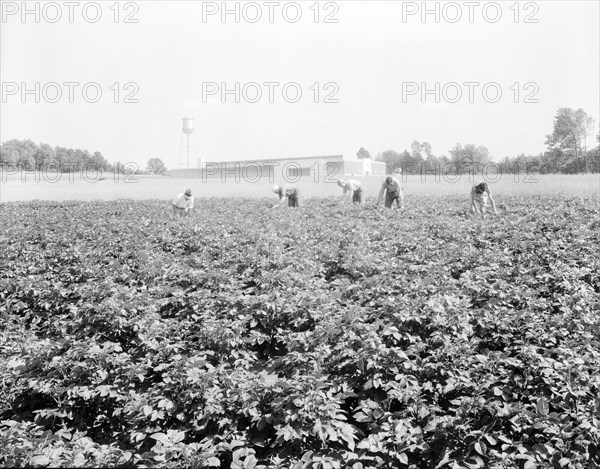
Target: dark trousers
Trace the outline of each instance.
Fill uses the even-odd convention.
[[[353,203],[364,203],[364,192],[362,188],[360,188],[353,192],[353,200],[352,198]]]
[[[386,194],[385,203],[385,207],[387,208],[391,208],[393,204],[394,201],[396,201],[397,206],[400,207],[400,193],[397,191],[387,191]]]
[[[289,195],[288,198],[288,207],[301,207],[301,196],[299,190],[296,190],[294,193]]]
[[[174,215],[177,216],[183,217],[187,216],[188,212],[183,208],[177,207],[176,205],[172,204],[173,210]]]

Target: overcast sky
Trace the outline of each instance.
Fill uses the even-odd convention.
[[[110,161],[132,161],[144,166],[149,157],[161,157],[170,169],[180,166],[181,118],[187,115],[195,117],[195,155],[211,161],[341,154],[351,159],[362,146],[374,156],[380,151],[409,149],[413,140],[430,142],[435,155],[447,154],[456,143],[486,145],[494,159],[543,152],[545,136],[552,131],[553,118],[560,107],[583,108],[598,122],[600,105],[599,50],[599,1],[461,2],[345,1],[329,2],[226,2],[229,13],[223,17],[223,2],[178,1],[94,2],[26,2],[29,12],[23,16],[22,2],[3,2],[0,39],[2,95],[1,140],[29,138],[39,143],[99,151]],[[223,87],[233,92],[222,96]]]

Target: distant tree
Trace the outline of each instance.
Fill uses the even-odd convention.
[[[438,161],[436,157],[432,153],[431,145],[427,142],[419,142],[415,140],[411,145],[411,156],[410,165],[421,170],[434,170]]]
[[[80,169],[81,161],[76,157],[78,156],[75,149],[61,148],[57,147],[56,152],[57,159],[59,159],[60,163],[61,170],[67,172],[74,172]]]
[[[418,165],[419,160],[415,160],[411,154],[405,149],[400,155],[400,159],[401,163],[400,168],[404,174],[412,174],[419,171],[421,169]]]
[[[70,149],[58,146],[54,148],[42,142],[39,146],[29,139],[23,140],[12,139],[3,143],[0,147],[0,166],[18,165],[25,170],[41,170],[51,166],[63,172],[83,170],[85,168],[101,170],[109,169],[110,165],[106,159],[98,152],[94,152],[93,156],[88,150],[74,149]]]
[[[435,171],[438,163],[438,158],[434,156],[432,152],[431,145],[427,142],[422,142],[414,141],[411,146],[413,162],[418,165],[426,171]]]
[[[75,155],[75,165],[79,171],[92,166],[90,164],[91,158],[91,154],[86,150],[74,149]]]
[[[407,174],[417,174],[424,170],[435,170],[438,163],[439,159],[431,154],[431,147],[425,141],[424,144],[414,141],[411,147],[412,153],[405,149],[401,154],[391,149],[378,154],[377,160],[386,163],[386,173],[391,174],[397,172],[401,172]],[[425,169],[425,161],[422,153],[427,156],[427,164]]]
[[[512,172],[515,173],[523,173],[527,174],[540,173],[553,172],[547,169],[542,163],[540,156],[532,155],[526,155],[522,153],[511,160]]]
[[[576,159],[574,155],[560,148],[556,147],[547,150],[544,154],[544,165],[549,168],[549,173],[575,173],[577,170]]]
[[[21,155],[17,161],[17,166],[23,170],[30,171],[35,170],[35,160],[33,156],[34,155]]]
[[[55,160],[61,171],[65,171],[66,169],[66,164],[69,158],[68,149],[63,147],[58,146],[54,148],[55,154]]]
[[[46,168],[50,165],[55,164],[56,157],[55,156],[55,151],[49,144],[41,143],[38,147],[36,151],[33,156],[35,160],[35,167],[39,170]]]
[[[580,168],[589,173],[590,168],[586,144],[587,138],[592,131],[594,123],[593,118],[586,113],[583,109],[560,108],[555,117],[553,130],[552,134],[547,135],[546,145],[548,146],[549,157],[559,164],[556,168],[556,172],[577,172]]]
[[[6,163],[2,165],[15,164],[24,170],[31,170],[35,169],[35,161],[34,156],[38,149],[37,145],[32,141],[28,139],[22,141],[15,139],[13,139],[2,143],[2,157],[3,163],[6,159]]]
[[[421,143],[415,140],[414,140],[411,145],[411,154],[414,156],[418,155],[421,156]]]
[[[416,167],[420,167],[425,160],[423,156],[424,151],[423,147],[421,143],[415,140],[411,145],[411,159],[412,159],[411,163]]]
[[[127,169],[127,168],[124,163],[120,162],[116,162],[112,165],[111,166],[111,171],[124,174],[128,172]]]
[[[438,163],[442,169],[452,163],[449,157],[445,155],[443,155],[439,157],[438,156],[437,161]]]
[[[159,174],[163,175],[167,173],[167,169],[163,161],[159,158],[152,158],[148,160],[147,167],[147,171],[154,174]]]
[[[439,164],[439,160],[436,156],[432,155],[430,155],[426,158],[425,163],[425,165],[428,170],[434,170]]]
[[[96,151],[92,155],[90,161],[90,163],[98,168],[103,170],[107,170],[110,168],[110,164],[108,162],[101,153]]]
[[[498,165],[501,172],[501,173],[505,174],[512,173],[513,171],[512,164],[512,160],[510,157],[506,156],[500,161]]]
[[[400,168],[402,163],[400,155],[394,150],[386,150],[388,151],[381,152],[378,156],[378,160],[384,162],[386,165],[386,173],[390,174],[398,168]]]
[[[591,150],[587,152],[587,159],[589,163],[591,171],[596,172],[600,172],[600,132],[596,138],[597,143],[596,147]]]
[[[356,154],[359,159],[371,159],[371,155],[370,154],[367,150],[362,147],[361,147],[357,154]]]
[[[422,142],[421,145],[422,152],[426,153],[425,154],[425,158],[429,158],[433,156],[431,145],[427,142]]]
[[[14,166],[16,162],[16,158],[17,154],[15,150],[6,142],[0,146],[0,167],[5,167]]]
[[[463,148],[461,144],[457,144],[450,152],[451,160],[459,172],[468,171],[478,171],[481,169],[487,164],[491,162],[489,151],[486,147],[481,145],[477,146],[473,144],[467,144]]]

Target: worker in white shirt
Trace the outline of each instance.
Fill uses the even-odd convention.
[[[185,217],[189,216],[190,212],[194,205],[194,200],[191,189],[187,189],[184,193],[179,194],[173,199],[172,203],[173,211],[174,215],[178,216]]]
[[[338,179],[337,183],[339,187],[343,188],[342,204],[349,202],[351,198],[353,203],[363,204],[365,200],[365,195],[364,190],[360,181],[354,180],[346,180]]]
[[[470,194],[471,200],[471,212],[473,215],[480,214],[482,218],[485,218],[485,213],[487,209],[488,201],[489,201],[496,216],[498,214],[495,203],[488,184],[485,181],[480,183],[477,183],[472,186]]]
[[[278,195],[280,201],[271,208],[276,208],[283,205],[287,199],[289,207],[301,207],[301,198],[300,191],[296,187],[290,186],[280,186],[276,184],[273,187],[273,192]]]
[[[404,208],[403,191],[400,182],[396,177],[388,176],[382,185],[380,190],[378,199],[378,203],[382,203],[381,202],[385,193],[385,208],[391,208],[395,200],[398,208],[402,209]]]

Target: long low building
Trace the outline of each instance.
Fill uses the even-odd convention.
[[[176,178],[200,178],[205,179],[219,178],[224,181],[231,180],[246,180],[255,181],[265,178],[272,180],[278,180],[282,179],[289,182],[294,182],[310,178],[316,182],[320,181],[329,182],[339,178],[364,175],[385,175],[385,163],[369,159],[355,160],[345,160],[343,155],[330,155],[326,156],[267,159],[241,160],[224,162],[215,162],[199,160],[197,168],[170,170],[170,176]]]

